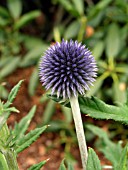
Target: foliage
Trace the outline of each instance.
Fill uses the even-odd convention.
[[[104,119],[109,120],[107,119],[112,119],[115,121],[119,121],[123,123],[128,124],[128,99],[127,97],[127,100],[124,104],[121,104],[118,106],[109,105],[105,103],[101,100],[97,98],[92,96],[92,98],[79,96],[79,101],[80,109],[82,113],[86,113],[89,116],[99,119]],[[97,127],[93,125],[86,125],[86,127],[96,135],[98,135],[103,141],[104,143],[102,148],[100,144],[100,146],[99,150],[103,153],[108,160],[113,164],[113,168],[116,170],[118,168],[122,168],[126,169],[128,163],[128,159],[127,155],[128,151],[127,149],[127,145],[123,148],[120,142],[117,144],[114,143],[109,139],[107,134],[102,129]],[[88,170],[91,169],[93,170],[98,169],[100,170],[101,169],[100,162],[94,151],[91,149],[90,148],[88,157],[87,168]],[[70,107],[69,101],[68,100],[66,101],[62,100],[62,98],[57,98],[57,96],[55,94],[54,96],[48,95],[50,98],[59,103],[65,106]],[[127,96],[128,96],[128,90],[127,92]]]
[[[26,134],[26,132],[32,118],[33,117],[36,110],[36,108],[34,105],[33,107],[28,114],[24,117],[23,117],[19,123],[15,123],[15,125],[14,129],[8,129],[7,122],[7,120],[11,112],[20,112],[15,108],[10,106],[13,102],[16,96],[21,85],[22,81],[19,81],[19,83],[13,87],[13,88],[8,96],[8,98],[6,102],[5,103],[1,101],[0,102],[0,145],[0,166],[4,167],[2,169],[6,168],[6,170],[11,168],[12,169],[17,169],[17,165],[14,164],[15,160],[15,158],[19,152],[23,151],[24,149],[28,147],[35,141],[36,141],[39,136],[46,130],[47,126],[40,127],[30,131],[30,132]],[[34,165],[30,168],[28,169],[34,169],[34,168],[38,170],[39,169],[47,162],[45,161],[41,162],[41,163]],[[11,159],[10,157],[11,155]]]
[[[104,119],[109,120],[107,119],[112,119],[116,121],[120,121],[126,124],[128,124],[128,100],[123,104],[119,103],[121,104],[118,106],[111,105],[107,104],[101,100],[96,97],[92,96],[91,98],[87,97],[79,96],[79,103],[81,112],[90,116],[94,118],[100,119]],[[61,104],[65,106],[70,107],[69,100],[62,100],[62,98],[59,98],[55,95],[52,96],[50,95],[47,96],[49,97],[55,101],[60,103]],[[128,95],[128,90],[127,92],[127,97]]]
[[[16,95],[12,92],[8,96],[8,92],[4,85],[7,77],[19,68],[28,68],[33,65],[33,71],[30,78],[28,89],[30,96],[34,96],[38,83],[38,63],[40,57],[48,46],[48,45],[55,41],[61,41],[62,38],[67,39],[76,39],[89,47],[98,63],[99,72],[97,80],[91,90],[87,93],[87,97],[79,97],[81,112],[85,115],[98,119],[106,120],[111,119],[115,121],[113,124],[116,130],[114,134],[108,133],[114,137],[121,127],[123,133],[122,123],[128,125],[128,101],[126,96],[126,92],[128,81],[128,51],[127,47],[128,33],[128,24],[127,20],[128,16],[128,5],[126,0],[107,0],[94,1],[80,0],[55,0],[44,2],[40,0],[32,1],[10,0],[5,1],[1,1],[0,10],[0,97],[8,100],[6,103],[0,102],[0,130],[3,128],[11,112],[19,112],[17,109],[11,106]],[[46,102],[46,109],[42,117],[42,124],[51,124],[47,131],[51,131],[54,132],[59,131],[60,137],[60,142],[65,145],[66,156],[69,154],[72,143],[76,142],[74,128],[71,124],[72,121],[71,110],[63,106],[64,105],[69,106],[68,101],[64,101],[53,96],[51,98],[62,104],[59,109],[63,111],[65,120],[52,120],[52,117],[55,111],[55,102],[46,99],[46,92],[41,98],[41,102]],[[127,144],[124,149],[120,144],[120,142],[115,143],[110,141],[105,133],[96,127],[90,126],[85,127],[90,130],[102,140],[104,144],[102,150],[100,145],[99,149],[112,163],[115,169],[120,169],[124,166],[125,170],[127,146]],[[27,147],[28,143],[24,145],[17,140],[23,137],[25,141],[30,143],[34,141],[37,136],[44,130],[41,127],[31,133],[34,139],[28,140],[29,136],[25,135],[27,129],[31,120],[35,113],[36,107],[34,106],[30,111],[27,116],[22,119],[19,123],[15,123],[15,128],[10,130],[9,139],[1,137],[7,141],[7,150],[10,146],[19,152],[26,147]],[[98,158],[92,149],[89,149],[89,158],[92,162],[100,167]],[[62,167],[68,167],[68,160],[64,160],[61,164]],[[6,170],[9,166],[5,164],[0,165],[0,170],[3,165]],[[4,155],[0,153],[0,160],[5,159]],[[116,127],[116,122],[119,122],[118,127]],[[92,154],[96,161],[93,161]],[[43,162],[37,165],[38,168]],[[112,105],[115,101],[117,105]],[[20,148],[16,145],[20,143]],[[19,82],[18,86],[23,82]],[[126,136],[122,139],[126,140]],[[93,95],[97,97],[90,97]],[[31,169],[36,166],[36,165],[30,168]],[[14,90],[16,94],[18,93]],[[112,123],[110,122],[108,126]],[[18,90],[17,85],[16,88]]]
[[[3,81],[3,79],[12,73],[19,67],[21,68],[37,64],[40,57],[43,52],[47,47],[47,44],[42,41],[41,39],[31,36],[30,37],[25,34],[22,33],[21,30],[22,29],[33,20],[40,16],[41,15],[41,11],[37,9],[29,12],[22,15],[23,7],[22,1],[18,0],[8,0],[7,3],[7,8],[3,6],[0,6],[0,15],[1,13],[0,20],[0,42],[1,46],[0,51],[1,54],[0,59],[0,73],[1,71],[0,77],[0,81]],[[38,80],[32,82],[34,82],[35,83],[31,83],[30,86],[29,91],[31,96],[33,94],[32,90],[35,89]],[[0,87],[1,88],[2,88],[0,95],[1,97],[6,98],[7,96],[7,92],[4,86]],[[32,76],[35,75],[35,70]],[[36,77],[38,78],[37,74]],[[16,10],[13,9],[15,8]]]
[[[0,26],[0,40],[2,45],[0,50],[1,54],[1,61],[0,65],[1,73],[0,78],[2,79],[13,72],[19,67],[28,67],[32,65],[36,65],[40,56],[47,47],[47,43],[55,40],[60,42],[63,37],[66,39],[76,39],[79,41],[81,41],[91,48],[96,59],[98,63],[99,71],[99,75],[97,80],[94,86],[88,94],[90,96],[94,94],[103,99],[107,101],[113,102],[114,101],[118,102],[125,101],[125,94],[126,86],[128,78],[127,59],[127,40],[128,36],[127,11],[127,2],[124,0],[118,0],[114,1],[110,0],[106,2],[106,0],[101,0],[96,3],[88,1],[80,0],[79,2],[76,0],[67,0],[63,2],[63,0],[52,0],[52,4],[54,11],[55,20],[53,20],[53,26],[49,25],[45,26],[50,28],[49,34],[45,36],[45,42],[42,42],[42,37],[39,35],[38,37],[28,36],[24,34],[22,30],[30,21],[34,20],[42,15],[46,17],[46,15],[51,13],[39,10],[45,6],[41,0],[37,0],[41,7],[39,8],[36,2],[31,2],[31,5],[35,5],[35,10],[29,10],[29,12],[24,12],[24,5],[27,6],[27,2],[23,3],[23,1],[15,1],[7,0],[7,6],[0,6],[1,21]],[[38,83],[37,74],[37,70],[36,67],[31,77],[31,82],[29,85],[29,94],[33,96]],[[3,97],[7,96],[5,91],[2,86],[3,93]],[[12,10],[14,6],[17,10],[16,11]],[[51,29],[53,29],[53,34],[51,34]],[[42,28],[43,30],[45,25],[43,25]],[[38,27],[35,29],[39,29]]]

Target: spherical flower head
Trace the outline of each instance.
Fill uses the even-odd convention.
[[[77,96],[79,94],[84,95],[87,89],[88,90],[89,90],[89,86],[92,85],[95,80],[95,78],[97,74],[97,69],[96,62],[90,51],[83,45],[82,44],[75,41],[70,40],[69,42],[64,40],[63,39],[61,43],[57,43],[49,47],[46,51],[44,55],[45,56],[42,56],[39,68],[39,72],[40,80],[41,81],[43,86],[45,86],[46,90],[51,89],[51,94],[57,94],[57,97],[69,98],[73,96]]]

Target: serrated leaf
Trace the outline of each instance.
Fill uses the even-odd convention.
[[[28,90],[29,91],[29,95],[32,96],[35,94],[35,91],[38,84],[39,79],[38,76],[38,71],[39,70],[35,69],[32,74],[30,78]]]
[[[83,114],[87,114],[87,115],[97,119],[111,119],[117,121],[119,121],[123,123],[128,124],[128,108],[127,103],[123,104],[119,106],[116,106],[107,104],[101,100],[96,97],[92,97],[94,96],[90,97],[92,98],[86,97],[79,96],[79,101],[80,109]],[[52,95],[48,95],[48,97],[57,102],[67,107],[71,107],[69,101],[70,100],[67,100],[63,101],[62,98],[57,98],[57,96],[56,95],[50,96]]]
[[[106,49],[105,47],[107,57],[116,57],[118,54],[120,50],[120,41],[121,43],[120,36],[120,32],[119,28],[117,24],[111,24],[108,29],[108,33],[106,39]]]
[[[18,92],[22,82],[24,81],[22,80],[20,80],[17,85],[14,86],[8,96],[8,100],[7,101],[4,105],[5,109],[6,108],[10,106],[10,103],[11,105],[14,100]]]
[[[19,20],[16,20],[18,21],[14,23],[14,29],[16,30],[21,28],[26,24],[37,17],[41,15],[41,12],[38,10],[33,11],[35,10],[32,11],[27,13],[23,15],[22,16]]]
[[[126,124],[128,124],[128,108],[126,104],[119,106],[117,106],[109,105],[105,103],[99,99],[95,97],[87,98],[89,97],[80,97],[79,99],[80,109],[82,113],[87,114],[90,116],[94,118],[101,119],[112,119],[116,121],[120,121]]]
[[[45,160],[37,164],[31,166],[28,170],[39,170],[46,164],[47,160]]]
[[[101,170],[101,168],[100,161],[98,157],[92,148],[89,148],[88,158],[87,163],[87,170]]]
[[[11,108],[3,109],[7,112],[14,112],[19,113],[19,109],[18,111],[15,107],[9,107]]]
[[[30,146],[33,142],[37,140],[37,139],[44,131],[48,126],[42,126],[44,127],[33,129],[35,130],[31,130],[28,134],[24,136],[19,140],[18,139],[16,144],[17,146],[16,153],[18,153],[22,151],[26,148]]]
[[[68,39],[76,37],[80,28],[80,22],[79,21],[75,21],[71,23],[66,29],[64,36],[65,39]]]
[[[1,79],[7,76],[13,72],[14,70],[15,72],[15,70],[19,65],[21,59],[19,58],[21,57],[14,57],[16,58],[12,58],[11,61],[8,62],[1,70],[0,77]]]
[[[64,159],[63,159],[60,165],[59,170],[66,170],[66,167],[64,163]]]
[[[0,131],[1,129],[6,122],[10,114],[9,112],[6,112],[0,115]]]
[[[122,152],[122,153],[118,162],[118,164],[115,170],[127,170],[128,166],[128,145],[126,145]]]
[[[15,19],[19,18],[22,11],[22,1],[20,0],[10,0],[6,1],[9,2],[7,4],[10,12],[13,18]]]
[[[22,118],[20,122],[19,123],[15,125],[14,129],[14,133],[16,136],[16,140],[20,139],[25,133],[29,125],[31,120],[33,117],[36,110],[36,106],[33,106],[32,108],[26,116]]]
[[[121,143],[114,143],[111,141],[110,140],[106,132],[102,129],[94,125],[88,124],[90,125],[86,125],[86,129],[87,128],[96,135],[102,139],[104,144],[103,147],[101,147],[99,148],[102,153],[104,154],[107,159],[111,161],[114,167],[116,167],[118,162],[119,161],[122,150],[122,148]]]

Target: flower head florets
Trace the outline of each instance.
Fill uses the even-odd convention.
[[[52,96],[55,92],[56,93],[58,97],[69,98],[72,96],[76,96],[79,94],[85,94],[85,90],[89,90],[89,85],[93,85],[93,83],[97,74],[97,69],[96,62],[92,54],[85,46],[80,43],[79,44],[76,40],[75,42],[71,40],[69,42],[64,40],[63,39],[61,43],[56,42],[56,44],[49,47],[46,51],[44,55],[45,56],[42,56],[39,68],[39,74],[42,85],[46,87],[47,91],[49,89],[53,90],[51,92]]]

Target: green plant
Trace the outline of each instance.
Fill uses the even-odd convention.
[[[28,127],[30,122],[33,117],[36,110],[36,106],[33,106],[32,108],[26,116],[22,118],[22,119],[19,123],[15,123],[14,129],[9,129],[7,125],[7,120],[11,112],[19,112],[15,107],[11,107],[12,103],[16,96],[22,82],[21,80],[17,85],[15,85],[8,96],[8,98],[6,102],[5,103],[1,101],[0,102],[0,169],[3,170],[18,170],[18,166],[16,158],[18,154],[28,147],[35,141],[36,141],[38,137],[42,134],[47,127],[47,126],[40,127],[30,131],[30,132],[26,134],[26,131]],[[34,165],[31,168],[30,166],[29,170],[37,169],[38,170],[48,161],[43,161],[38,164]]]
[[[35,10],[22,14],[23,7],[22,5],[22,1],[18,0],[8,0],[7,3],[7,8],[2,6],[0,6],[0,45],[1,43],[0,52],[1,56],[0,57],[0,82],[3,82],[5,77],[6,77],[12,73],[18,68],[28,67],[29,66],[34,65],[38,63],[39,56],[40,56],[47,46],[46,42],[45,44],[41,39],[31,36],[28,36],[22,33],[21,30],[22,28],[33,20],[41,15],[41,11],[39,10]],[[34,80],[35,84],[34,85],[30,83],[29,91],[30,95],[32,95],[38,80]],[[3,85],[1,87],[3,92],[0,91],[0,96],[4,98],[8,97],[7,96],[7,92]],[[35,75],[37,71],[34,71],[31,77],[36,76]],[[37,74],[36,77],[38,77]]]

